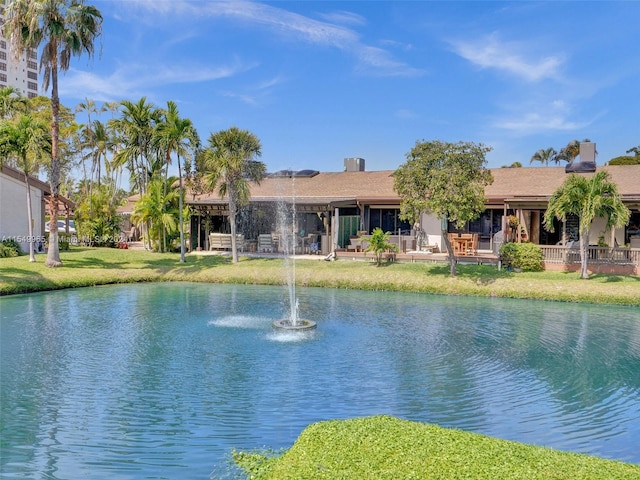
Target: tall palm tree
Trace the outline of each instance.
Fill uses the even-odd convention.
[[[152,141],[155,127],[161,114],[152,103],[147,102],[146,97],[142,97],[139,101],[133,102],[126,100],[121,102],[122,110],[122,116],[113,120],[112,125],[120,134],[123,147],[114,158],[115,166],[121,166],[126,165],[130,172],[131,180],[139,194],[143,194],[146,190],[149,174],[152,169],[151,152]]]
[[[199,138],[196,130],[190,120],[180,118],[176,104],[172,101],[168,101],[163,121],[158,124],[156,131],[157,142],[166,155],[166,166],[168,172],[168,166],[171,162],[171,154],[175,153],[177,158],[179,177],[179,219],[181,262],[185,263],[185,249],[184,234],[183,211],[183,183],[181,161],[181,157],[186,157],[199,146]]]
[[[97,113],[97,108],[94,101],[88,98],[85,98],[85,101],[78,104],[75,108],[75,113],[86,112],[87,116],[87,123],[83,125],[82,131],[85,137],[85,142],[91,144],[93,143],[93,139],[91,137],[92,132],[91,127],[91,113]],[[87,175],[85,163],[86,155],[82,159],[83,175],[85,181],[87,179]]]
[[[40,69],[44,70],[43,85],[45,91],[51,86],[51,107],[52,111],[51,134],[52,141],[51,164],[49,179],[51,190],[50,219],[52,226],[57,224],[60,183],[59,138],[59,116],[60,104],[58,90],[58,72],[69,70],[71,57],[87,53],[90,58],[94,52],[94,42],[101,33],[102,16],[99,10],[93,6],[85,5],[83,0],[9,0],[4,11],[4,34],[9,41],[17,57],[28,48],[38,48],[42,45],[40,64]],[[60,259],[57,228],[50,231],[49,247],[46,265],[52,267],[63,265]]]
[[[530,162],[531,164],[535,161],[540,162],[546,166],[551,162],[549,161],[554,161],[556,154],[557,156],[557,152],[554,148],[550,147],[546,149],[540,149],[531,157]]]
[[[36,120],[31,115],[23,115],[15,122],[4,120],[0,122],[0,152],[3,157],[15,155],[16,165],[23,174],[26,187],[26,192],[29,246],[29,262],[35,262],[33,226],[32,221],[33,216],[30,185],[30,176],[38,171],[43,162],[44,157],[50,154],[51,146],[51,141],[47,125],[43,122]],[[53,228],[57,223],[51,223],[50,233],[58,228]]]
[[[83,164],[87,157],[91,159],[91,173],[88,180],[89,190],[89,197],[92,198],[93,186],[95,182],[100,189],[101,182],[102,170],[101,166],[103,162],[107,164],[108,153],[111,149],[111,139],[109,133],[105,124],[98,120],[94,120],[91,124],[85,125],[82,131],[83,136],[82,143],[82,149],[89,152],[82,156]]]
[[[548,231],[553,232],[553,218],[566,222],[567,217],[570,213],[579,217],[579,224],[581,268],[581,279],[588,279],[587,262],[587,250],[591,225],[594,219],[602,217],[606,218],[608,228],[625,226],[630,217],[630,211],[623,203],[618,192],[616,184],[609,181],[609,174],[605,171],[600,171],[589,178],[576,174],[569,175],[561,187],[551,196],[544,217],[544,226]]]
[[[229,206],[229,216],[232,246],[232,262],[237,264],[238,258],[236,240],[236,217],[239,207],[247,204],[250,196],[249,182],[259,183],[266,174],[266,165],[255,158],[261,156],[261,145],[258,137],[246,130],[241,130],[234,126],[227,130],[212,133],[208,139],[209,145],[202,156],[204,163],[201,169],[206,186],[212,191],[217,188],[221,197],[228,196]]]

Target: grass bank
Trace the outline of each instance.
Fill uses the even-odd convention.
[[[234,460],[247,473],[248,477],[257,480],[284,479],[373,479],[380,480],[413,479],[536,480],[562,479],[573,480],[619,480],[640,478],[640,466],[628,464],[492,438],[487,436],[384,416],[320,422],[306,428],[291,448],[279,456],[270,456],[255,452],[234,452]]]
[[[395,291],[550,300],[558,301],[620,304],[640,306],[640,276],[593,275],[589,281],[580,280],[576,272],[555,272],[517,273],[497,270],[496,266],[458,265],[458,275],[454,278],[450,277],[448,264],[393,263],[378,267],[368,262],[307,260],[297,260],[296,265],[296,277],[298,285],[316,287]],[[186,263],[180,264],[178,254],[160,254],[143,251],[77,247],[61,254],[63,267],[51,269],[44,266],[44,255],[37,255],[37,263],[28,263],[28,256],[0,259],[0,295],[4,295],[56,289],[120,283],[163,281],[188,281],[218,283],[280,285],[286,282],[282,259],[241,257],[240,263],[233,265],[228,256],[206,255],[188,255]]]

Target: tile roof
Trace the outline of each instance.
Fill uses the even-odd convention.
[[[486,187],[485,194],[488,198],[510,198],[515,196],[522,197],[549,196],[562,185],[567,176],[564,167],[534,167],[532,168],[508,168],[490,169],[494,179],[493,184]],[[624,196],[640,196],[640,166],[632,165],[621,165],[617,166],[598,166],[597,171],[606,170],[610,175],[610,180],[617,184],[619,193]],[[578,175],[591,176],[595,173],[581,173]]]
[[[251,202],[271,202],[278,198],[291,196],[294,191],[297,204],[325,204],[342,201],[360,202],[369,204],[398,203],[399,199],[393,188],[393,169],[383,171],[323,172],[311,177],[267,177],[259,185],[251,184]],[[563,183],[567,176],[563,167],[531,167],[490,169],[495,181],[485,188],[485,194],[489,203],[513,199],[545,200]],[[632,165],[621,165],[617,166],[598,166],[597,171],[604,170],[609,172],[611,180],[617,184],[619,192],[625,200],[640,201],[640,166]],[[187,197],[190,204],[214,204],[227,203],[214,193],[193,197],[190,193]],[[594,173],[580,173],[580,175],[590,176]]]
[[[305,204],[320,204],[338,201],[347,201],[364,200],[370,202],[398,201],[398,196],[393,190],[393,171],[338,172],[322,172],[312,177],[267,177],[261,181],[259,185],[251,184],[251,198],[252,202],[271,201],[283,197],[290,197],[295,193],[296,203]],[[215,193],[196,196],[196,200],[190,201],[193,197],[189,195],[190,203],[222,203],[220,196]]]

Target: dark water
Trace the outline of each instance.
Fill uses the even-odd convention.
[[[91,288],[1,298],[0,303],[0,467],[1,478],[114,479],[165,478],[196,479],[225,476],[231,449],[288,448],[307,425],[318,420],[387,414],[508,439],[640,464],[640,312],[638,308],[391,293],[298,289],[301,316],[318,322],[318,329],[310,334],[275,333],[270,323],[286,314],[283,288],[189,284],[145,284]]]

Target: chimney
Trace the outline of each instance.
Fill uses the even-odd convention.
[[[581,142],[580,145],[579,162],[575,161],[565,167],[565,172],[568,173],[592,172],[596,172],[596,167],[595,158],[597,154],[595,144],[594,142]]]
[[[347,172],[365,171],[365,159],[356,157],[354,158],[344,158],[344,171]]]

